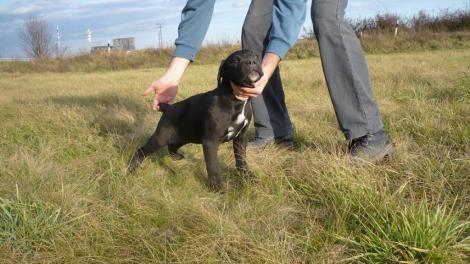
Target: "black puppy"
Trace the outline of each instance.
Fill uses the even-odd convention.
[[[223,184],[220,175],[220,168],[218,158],[218,148],[221,143],[233,140],[233,145],[237,170],[244,172],[248,171],[245,158],[246,152],[247,137],[246,132],[252,116],[251,105],[246,101],[239,101],[233,95],[230,81],[238,85],[246,87],[254,87],[253,84],[261,78],[263,74],[260,64],[260,57],[252,51],[246,50],[233,52],[221,65],[217,79],[218,84],[216,89],[208,92],[196,95],[172,105],[159,104],[163,113],[155,132],[144,146],[137,150],[129,165],[129,171],[134,171],[146,157],[167,145],[171,156],[183,157],[177,152],[179,148],[188,143],[202,144],[208,174],[209,184],[214,190],[219,190]]]

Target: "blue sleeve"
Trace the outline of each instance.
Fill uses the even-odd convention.
[[[197,52],[201,46],[208,29],[212,16],[215,4],[215,0],[188,0],[182,11],[181,21],[178,28],[178,37],[175,42],[176,48],[173,56],[178,57],[185,58],[191,61],[193,61]]]
[[[302,26],[305,20],[306,14],[306,8],[307,0],[274,0],[273,7],[273,19],[272,26],[269,38],[269,43],[266,52],[275,53],[282,59],[290,48],[294,45],[298,38]]]

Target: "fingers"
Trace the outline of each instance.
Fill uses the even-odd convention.
[[[242,88],[241,90],[243,95],[252,96],[256,96],[261,94],[261,91],[255,88]]]
[[[155,93],[155,95],[153,99],[152,105],[152,109],[155,111],[157,111],[159,109],[158,104],[159,106],[158,94],[156,90],[156,87],[152,84],[144,91],[143,96],[147,96],[153,92]]]
[[[235,96],[246,98],[251,97],[256,97],[262,94],[263,91],[267,83],[267,79],[263,78],[254,84],[254,88],[245,87],[241,87],[237,85],[232,83],[233,92]]]
[[[261,94],[262,89],[259,88],[255,85],[256,88],[245,88],[232,83],[232,87],[233,93],[236,98],[240,100],[244,99],[245,100],[249,98],[250,97],[255,97]]]
[[[255,97],[261,94],[261,91],[258,91],[252,88],[241,88],[237,89],[233,89],[233,93],[236,98],[238,99],[243,98],[243,99],[247,99],[250,97]]]
[[[159,104],[158,95],[157,93],[154,97],[152,107],[153,110],[155,111],[159,110]]]
[[[159,110],[159,103],[169,103],[173,102],[176,96],[178,88],[178,83],[171,83],[161,79],[155,81],[144,91],[143,96],[147,96],[153,93],[153,98],[151,106],[153,110]]]
[[[239,89],[238,87],[233,89],[233,93],[236,99],[242,101],[248,100],[249,98],[249,96],[245,95],[240,89],[240,87]]]
[[[249,99],[251,97],[240,95],[234,95],[235,98],[240,101],[245,101]]]
[[[233,94],[236,96],[243,96],[243,92],[239,89],[241,88],[234,88],[233,90]]]
[[[254,97],[259,96],[262,92],[264,90],[259,87],[256,88],[241,88],[240,91],[240,95],[250,97]]]
[[[143,95],[146,96],[148,96],[150,93],[155,92],[156,92],[156,87],[152,84],[144,91]]]

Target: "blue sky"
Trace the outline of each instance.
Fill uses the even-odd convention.
[[[43,0],[0,0],[0,57],[20,57],[24,56],[18,44],[17,33],[25,18],[31,15],[38,16],[47,21],[55,34],[55,26],[60,25],[62,37],[62,45],[68,47],[71,51],[76,52],[87,48],[86,30],[90,28],[93,32],[93,41],[95,45],[103,45],[115,38],[132,36],[136,38],[136,48],[154,47],[158,44],[158,39],[156,23],[164,23],[163,32],[165,46],[171,46],[177,36],[177,28],[180,18],[180,12],[187,0]],[[435,13],[442,9],[454,9],[466,7],[470,0],[349,0],[349,6],[347,12],[348,17],[355,18],[372,16],[378,12],[391,12],[406,15],[411,15],[421,10],[425,10],[431,13]],[[250,0],[218,0],[209,31],[206,37],[206,43],[215,43],[223,41],[238,41],[244,17],[249,6]],[[309,17],[304,26],[310,26]]]

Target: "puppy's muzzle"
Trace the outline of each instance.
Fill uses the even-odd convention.
[[[247,76],[244,82],[247,86],[245,87],[249,87],[253,88],[254,86],[253,84],[260,80],[261,79],[263,75],[262,71],[261,71],[254,69],[247,75]]]
[[[252,82],[253,83],[254,83],[260,80],[263,75],[263,73],[256,70],[253,70],[248,76],[248,80]]]

